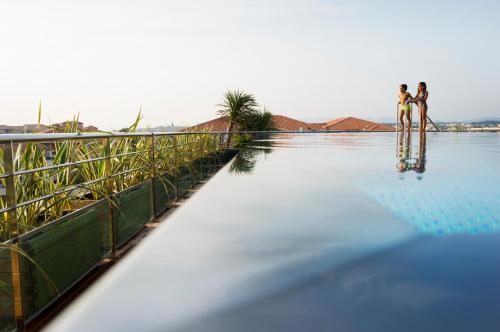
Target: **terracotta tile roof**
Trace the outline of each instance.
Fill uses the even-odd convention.
[[[324,128],[326,128],[336,125],[336,124],[345,120],[349,118],[347,117],[340,117],[342,118],[337,118],[326,122],[324,126]]]
[[[202,123],[198,124],[194,126],[186,128],[185,130],[188,131],[204,130],[217,131],[226,131],[228,126],[228,122],[226,117],[221,117]]]
[[[309,124],[305,123],[305,122],[294,119],[281,115],[273,115],[273,120],[278,130],[291,131],[297,131],[302,130],[306,131],[309,127]]]
[[[394,131],[395,129],[394,127],[356,118],[352,117],[343,117],[345,118],[340,118],[329,121],[326,123],[324,128],[327,130],[341,130],[364,131]]]
[[[358,131],[395,131],[394,127],[352,117],[345,117],[331,120],[325,123],[308,123],[281,115],[273,115],[273,119],[278,130],[286,131],[313,130],[335,130]],[[226,131],[228,126],[227,118],[221,117],[188,128],[185,130],[201,130],[222,131]]]

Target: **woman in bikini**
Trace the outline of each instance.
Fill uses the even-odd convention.
[[[428,107],[427,103],[428,93],[427,89],[426,84],[425,82],[420,82],[418,85],[418,91],[413,101],[417,103],[419,111],[420,121],[420,125],[419,127],[420,131],[425,131],[427,124],[427,113]]]

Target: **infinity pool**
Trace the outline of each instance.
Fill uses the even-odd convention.
[[[500,331],[500,174],[500,134],[435,133],[400,137],[393,133],[351,133],[347,134],[309,134],[281,135],[255,142],[218,173],[138,247],[60,316],[48,329],[61,331],[400,331]]]

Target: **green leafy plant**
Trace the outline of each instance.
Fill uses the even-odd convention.
[[[236,148],[241,148],[243,147],[252,141],[252,136],[249,134],[237,134],[233,136],[233,146]]]
[[[132,125],[124,129],[125,135],[116,136],[110,135],[105,138],[78,138],[48,142],[21,143],[16,145],[16,150],[13,159],[15,172],[24,173],[15,176],[16,202],[22,205],[16,209],[18,224],[18,233],[21,234],[54,220],[73,210],[93,201],[108,198],[110,194],[117,193],[152,178],[154,174],[167,172],[174,174],[181,167],[192,167],[193,161],[216,153],[222,149],[218,135],[207,132],[160,136],[144,135],[134,135],[141,120],[141,110]],[[79,133],[78,123],[79,114],[62,127],[53,128],[66,133]],[[9,239],[7,212],[0,215],[0,241],[5,241]],[[5,174],[3,150],[0,148],[0,174]],[[0,196],[0,210],[7,207],[6,196]],[[1,177],[0,183],[5,189],[7,180]],[[38,117],[41,118],[41,104]]]
[[[273,114],[265,108],[263,111],[256,111],[245,114],[242,119],[240,125],[240,130],[245,131],[273,131],[277,130],[276,124],[274,122],[273,118]]]
[[[218,114],[222,117],[226,117],[228,121],[228,126],[227,131],[232,132],[235,128],[239,129],[249,115],[257,112],[258,105],[254,96],[239,90],[235,90],[233,91],[229,90],[225,92],[222,103],[217,105],[219,108]],[[231,136],[229,133],[228,138],[227,145],[229,145],[231,140]]]

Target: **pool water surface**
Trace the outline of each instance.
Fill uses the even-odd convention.
[[[220,171],[137,248],[77,301],[50,326],[49,330],[93,331],[106,330],[137,331],[500,331],[500,175],[500,135],[492,133],[431,133],[401,137],[393,133],[346,133],[316,134],[282,134],[254,142]]]

